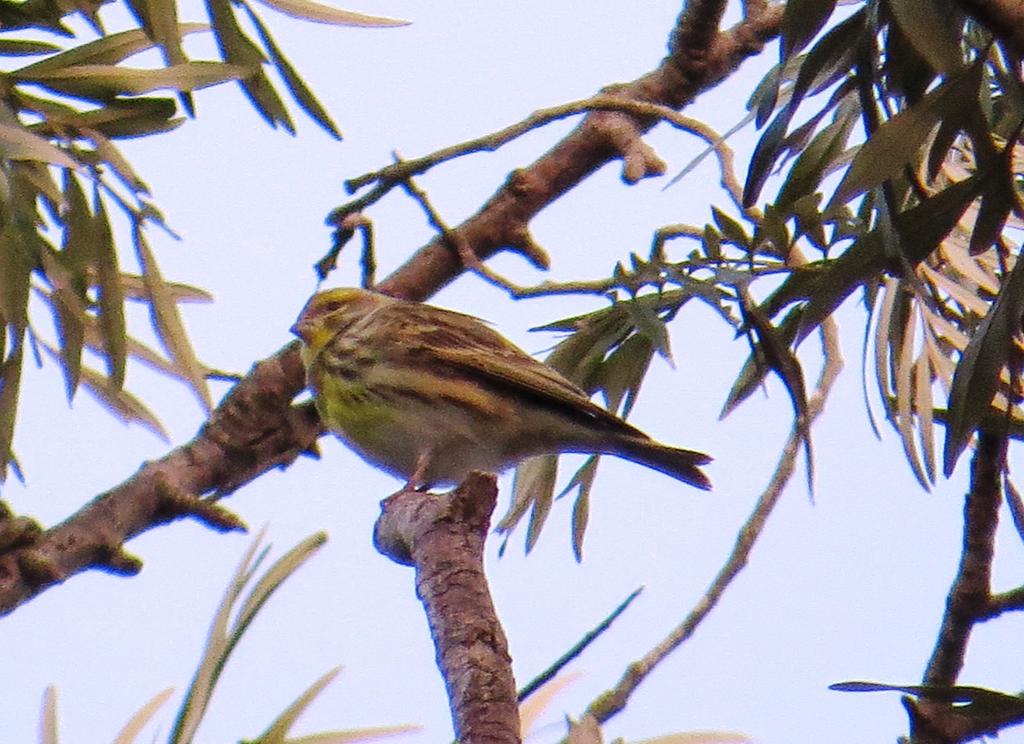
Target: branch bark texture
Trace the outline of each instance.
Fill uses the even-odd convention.
[[[483,569],[483,550],[498,492],[494,475],[473,472],[456,490],[442,494],[401,491],[382,502],[382,513],[375,528],[374,542],[379,551],[396,561],[416,568],[416,591],[424,606],[437,653],[437,662],[446,683],[456,738],[462,744],[517,744],[521,741],[516,691],[507,642],[494,608]]]
[[[186,514],[198,515],[214,526],[233,526],[239,523],[200,498],[225,496],[271,468],[285,466],[313,446],[322,429],[311,410],[289,405],[306,383],[295,344],[256,364],[220,404],[194,439],[148,464],[122,484],[101,495],[59,525],[42,533],[31,544],[0,554],[0,615],[46,589],[88,568],[101,567],[125,573],[138,571],[140,563],[123,553],[122,543],[141,532]],[[528,228],[531,218],[598,169],[618,158],[624,161],[623,175],[629,182],[660,171],[639,137],[658,121],[616,112],[604,111],[589,114],[577,128],[528,167],[516,170],[474,216],[421,248],[376,289],[406,299],[424,300],[454,279],[466,267],[452,243],[468,247],[481,261],[503,249],[532,249]],[[717,85],[779,32],[783,5],[748,4],[748,17],[725,32],[716,30],[723,1],[691,0],[684,9],[670,40],[670,53],[657,68],[631,83],[609,87],[605,92],[624,99],[656,103],[678,109],[690,103],[701,92]],[[291,319],[282,319],[282,333]]]
[[[988,618],[991,593],[991,579],[998,514],[1002,499],[1001,483],[1006,464],[1007,437],[982,431],[979,435],[972,463],[970,492],[965,496],[963,545],[960,564],[949,593],[939,636],[923,677],[923,685],[947,689],[955,685],[964,663],[967,647],[974,625]],[[947,702],[923,698],[916,703],[908,698],[903,701],[911,717],[912,741],[916,744],[952,744],[974,740],[985,734],[994,733],[1006,724],[1005,717],[987,720],[965,714],[967,710]]]

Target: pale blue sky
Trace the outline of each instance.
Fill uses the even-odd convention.
[[[297,113],[298,139],[267,129],[233,86],[197,94],[199,118],[175,133],[124,145],[183,241],[152,235],[165,276],[210,288],[218,304],[187,307],[186,319],[201,358],[217,368],[240,371],[288,341],[287,329],[315,284],[311,267],[330,243],[322,217],[345,198],[341,181],[387,163],[394,148],[411,157],[510,124],[535,109],[588,95],[605,84],[632,79],[657,64],[678,8],[676,2],[424,3],[380,0],[352,9],[410,19],[415,25],[390,31],[314,27],[262,9],[277,38],[346,133],[339,145]],[[846,307],[841,317],[847,368],[815,433],[818,482],[813,505],[799,476],[786,493],[748,567],[694,637],[658,670],[606,732],[632,740],[675,731],[715,729],[741,731],[762,743],[891,741],[907,727],[897,696],[840,694],[825,688],[839,679],[917,682],[930,650],[958,553],[964,469],[929,495],[916,486],[892,432],[880,443],[871,435],[859,390],[861,313]],[[524,558],[521,533],[500,561],[495,538],[488,548],[490,578],[521,684],[543,669],[639,584],[647,589],[622,620],[572,667],[583,674],[557,701],[547,720],[576,714],[684,616],[711,581],[770,472],[789,427],[790,405],[778,383],[720,423],[717,414],[747,347],[711,314],[692,308],[681,313],[671,330],[677,370],[656,361],[632,419],[658,439],[711,452],[714,493],[700,493],[635,465],[607,460],[600,467],[582,565],[575,564],[569,546],[570,502],[557,503],[536,551]],[[268,605],[231,661],[198,741],[214,743],[254,736],[312,680],[337,663],[346,669],[298,727],[298,732],[408,722],[427,726],[415,743],[450,740],[447,704],[410,572],[376,555],[369,542],[378,502],[400,485],[325,439],[322,458],[261,478],[225,503],[254,528],[269,523],[268,536],[279,553],[316,529],[327,529],[331,541]],[[6,666],[2,744],[35,741],[40,696],[48,683],[58,685],[64,741],[107,742],[136,708],[165,686],[182,692],[191,677],[214,606],[250,537],[222,536],[185,521],[153,531],[127,545],[146,562],[142,575],[126,581],[93,571],[47,592],[2,621]],[[51,364],[26,374],[16,445],[29,485],[7,484],[3,495],[19,510],[52,524],[168,447],[145,432],[113,421],[85,394],[64,406],[59,370]],[[705,223],[711,203],[725,203],[711,162],[665,193],[657,180],[626,188],[610,166],[543,213],[530,227],[553,257],[552,278],[599,276],[631,251],[646,251],[653,228],[672,222]],[[419,179],[450,224],[474,212],[513,167],[529,163],[570,127],[565,122],[530,135],[499,152],[455,161]],[[484,316],[526,349],[541,353],[554,338],[526,332],[534,324],[598,306],[589,300],[513,301],[469,275],[436,297],[437,303]],[[1010,617],[980,629],[962,682],[1009,690],[1020,688],[1016,648],[1024,620]],[[382,276],[431,235],[419,209],[398,192],[373,210]],[[153,404],[177,444],[192,436],[203,416],[186,390],[134,368],[128,385]],[[687,111],[723,129],[733,123],[774,49]],[[676,131],[661,127],[648,138],[675,173],[703,146]],[[1004,524],[996,575],[1001,587],[1020,584],[1020,542]],[[523,284],[547,278],[512,255],[490,263]],[[329,284],[352,284],[358,276],[353,253]],[[184,20],[203,17],[198,6],[185,3]],[[161,731],[165,737],[174,708],[167,706]],[[555,726],[535,741],[557,739]],[[736,145],[749,152],[749,132]],[[499,510],[508,504],[505,478]],[[670,246],[681,257],[690,245]]]

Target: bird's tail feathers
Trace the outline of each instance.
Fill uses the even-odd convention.
[[[621,439],[614,450],[609,453],[644,465],[703,490],[711,490],[711,482],[698,466],[709,463],[713,458],[701,452],[664,445],[649,439],[636,437]]]

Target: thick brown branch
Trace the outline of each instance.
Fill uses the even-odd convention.
[[[589,114],[578,127],[530,166],[513,172],[507,181],[477,213],[452,231],[482,260],[507,247],[515,247],[517,239],[534,216],[588,176],[621,154],[612,143],[623,126],[634,129],[637,135],[654,125],[656,118],[639,122],[637,118],[617,112],[602,111]],[[609,95],[655,103],[677,109],[687,105],[701,92],[717,85],[750,56],[759,52],[767,40],[777,35],[782,15],[782,5],[773,5],[764,11],[717,35],[701,59],[687,59],[685,76],[675,55],[669,57],[656,69],[631,83],[606,91]],[[381,283],[378,288],[385,292],[412,299],[425,299],[455,278],[464,268],[463,262],[445,239],[440,236],[415,253],[408,262]]]
[[[258,365],[225,398],[196,437],[159,460],[148,463],[125,482],[94,499],[66,521],[46,531],[30,545],[13,549],[0,556],[0,614],[4,614],[44,589],[92,566],[123,574],[137,573],[140,564],[122,551],[123,542],[148,529],[184,516],[195,516],[216,529],[240,528],[241,521],[201,496],[227,494],[273,467],[286,465],[314,444],[322,429],[314,411],[306,407],[292,407],[291,402],[303,386],[303,374],[294,343]]]
[[[1001,481],[1005,466],[1007,440],[1005,436],[981,432],[973,458],[970,490],[965,499],[963,545],[960,565],[950,590],[939,636],[923,677],[924,686],[949,687],[955,685],[964,662],[967,646],[973,626],[986,618],[990,608],[991,574],[999,507],[1001,503]],[[910,712],[913,741],[919,744],[950,744],[975,738],[982,732],[965,730],[965,725],[970,722],[951,705],[940,701],[923,699],[916,703],[908,700],[903,701]]]
[[[201,515],[217,527],[232,524],[228,516],[215,517],[198,499],[202,494],[227,494],[270,469],[289,464],[298,454],[313,450],[321,425],[309,407],[294,408],[289,404],[305,383],[295,344],[256,365],[217,408],[197,437],[143,468],[119,486],[93,500],[61,524],[44,532],[32,546],[15,549],[0,556],[0,613],[7,612],[46,588],[90,567],[105,567],[122,571],[138,565],[120,554],[122,544],[129,538],[186,513]],[[626,126],[642,132],[655,123],[612,111],[589,114],[580,125],[534,164],[514,172],[474,217],[450,231],[482,260],[502,248],[522,244],[530,218],[592,173],[619,155],[609,133]],[[706,55],[685,65],[686,75],[681,74],[679,61],[665,61],[655,70],[632,83],[617,87],[612,95],[678,108],[727,77],[744,59],[759,52],[779,30],[783,6],[772,4],[710,40]],[[444,237],[438,236],[377,287],[383,292],[410,299],[426,299],[463,271],[463,262]]]
[[[442,494],[401,491],[382,502],[382,513],[375,528],[374,542],[380,552],[398,562],[416,567],[416,590],[426,612],[437,654],[438,665],[446,682],[456,737],[460,744],[509,744],[521,742],[516,692],[507,642],[493,606],[483,568],[483,550],[498,492],[494,475],[473,472],[456,490]]]

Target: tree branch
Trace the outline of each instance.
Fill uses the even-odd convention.
[[[527,224],[536,214],[601,167],[622,154],[615,144],[622,145],[622,130],[631,128],[638,136],[656,123],[656,119],[642,119],[618,112],[600,111],[587,116],[579,126],[527,168],[516,170],[479,211],[452,231],[483,261],[500,250],[514,248],[523,241]],[[650,102],[677,109],[689,104],[699,93],[719,84],[748,57],[759,52],[767,41],[778,34],[782,16],[782,5],[771,5],[765,10],[718,34],[702,58],[679,61],[670,56],[651,72],[626,85],[614,86],[605,91],[606,95],[630,100]],[[378,289],[401,297],[423,300],[452,281],[464,268],[462,260],[440,235],[415,253],[408,262],[383,281]]]
[[[311,451],[322,429],[311,408],[292,408],[290,400],[304,388],[304,375],[295,343],[258,364],[234,387],[193,440],[172,450],[164,458],[146,465],[122,484],[101,495],[59,525],[44,532],[30,546],[20,546],[0,555],[0,614],[6,613],[43,590],[91,567],[138,567],[136,562],[112,559],[127,539],[188,513],[211,515],[200,495],[224,496],[272,468],[286,466],[302,453]],[[620,156],[624,128],[641,133],[658,121],[615,112],[599,112],[588,115],[580,125],[533,164],[514,172],[476,214],[450,231],[481,260],[504,248],[528,241],[527,223],[535,214],[608,162]],[[759,9],[731,28],[712,37],[702,55],[684,55],[680,44],[691,37],[704,43],[703,25],[694,21],[693,30],[674,33],[673,56],[635,82],[615,87],[608,95],[679,108],[691,102],[700,92],[717,85],[779,32],[783,5],[775,4]],[[396,297],[423,300],[449,283],[464,269],[462,261],[443,236],[436,237],[376,287]],[[691,7],[703,17],[713,3],[693,2],[684,10],[679,23],[685,23]]]
[[[507,642],[491,599],[483,567],[483,550],[497,496],[496,480],[493,474],[472,473],[456,490],[442,494],[402,490],[382,502],[382,513],[375,527],[374,544],[381,553],[399,563],[416,567],[416,591],[424,606],[437,653],[437,662],[447,686],[456,739],[461,744],[516,744],[521,741],[516,691]]]
[[[656,646],[630,665],[615,686],[601,694],[587,707],[584,717],[591,716],[601,724],[623,710],[634,691],[657,666],[694,633],[697,627],[717,604],[732,581],[746,565],[754,546],[795,469],[797,456],[807,428],[821,413],[833,385],[843,366],[839,346],[837,326],[833,318],[828,318],[819,326],[825,361],[814,392],[808,399],[806,421],[795,421],[781,453],[774,473],[767,487],[760,496],[752,512],[739,531],[734,548],[704,594],[683,621]]]
[[[269,469],[290,464],[301,452],[310,451],[322,430],[315,412],[310,406],[292,407],[291,402],[305,384],[296,344],[290,344],[271,357],[255,365],[247,377],[232,389],[194,439],[158,460],[148,463],[126,481],[96,498],[60,524],[40,534],[36,540],[0,555],[0,615],[5,614],[45,589],[89,568],[100,568],[124,575],[137,573],[142,564],[123,552],[123,543],[141,532],[184,516],[195,516],[216,529],[243,529],[241,520],[201,496],[225,496]]]
[[[965,499],[963,548],[959,568],[948,595],[946,609],[937,641],[923,677],[923,685],[944,688],[954,685],[963,666],[967,646],[973,626],[987,617],[990,606],[992,564],[999,507],[1001,502],[1001,478],[1005,469],[1007,437],[982,431],[979,435],[972,463],[971,488]],[[963,716],[948,702],[924,698],[917,702],[907,698],[903,701],[910,715],[912,740],[918,744],[947,744],[970,740],[989,730],[991,722],[982,722]]]

